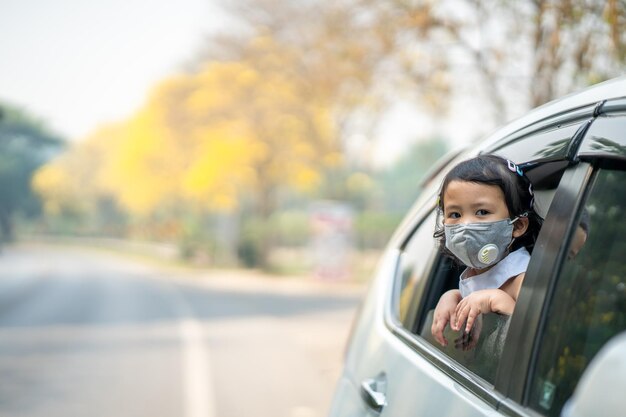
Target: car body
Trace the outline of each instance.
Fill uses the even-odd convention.
[[[380,416],[559,416],[569,401],[588,365],[604,345],[626,330],[626,77],[620,77],[544,105],[504,127],[471,148],[450,155],[425,179],[420,196],[395,233],[384,253],[355,321],[346,352],[343,372],[337,384],[329,415],[333,417]],[[520,165],[533,183],[539,213],[544,219],[513,314],[509,317],[491,314],[483,316],[483,331],[476,346],[467,350],[439,346],[430,335],[432,312],[441,293],[457,285],[460,269],[439,253],[433,234],[436,216],[436,196],[445,173],[458,162],[483,153],[500,155]],[[575,236],[584,225],[586,240],[582,248],[574,248]],[[448,327],[447,340],[457,337]],[[626,375],[622,375],[620,385],[626,387]],[[622,415],[624,408],[607,412]],[[576,397],[585,398],[585,393],[577,391]]]

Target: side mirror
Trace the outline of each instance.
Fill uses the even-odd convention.
[[[595,415],[604,417],[617,416],[623,416],[626,409],[626,396],[623,389],[626,385],[626,332],[622,332],[610,340],[598,353],[593,359],[583,374],[572,396],[568,401],[562,411],[561,417],[578,417]]]

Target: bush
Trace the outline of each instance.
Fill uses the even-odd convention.
[[[355,219],[354,230],[355,240],[358,248],[363,249],[380,249],[385,247],[394,231],[402,219],[402,214],[381,212],[366,211],[358,214]]]

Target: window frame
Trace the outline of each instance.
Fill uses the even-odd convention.
[[[548,299],[549,290],[555,287],[558,274],[566,256],[569,242],[564,242],[574,224],[574,220],[584,198],[594,168],[591,163],[582,162],[566,169],[556,190],[554,200],[547,213],[545,222],[536,244],[536,248],[542,248],[540,253],[533,252],[525,280],[511,321],[502,356],[497,369],[495,383],[491,384],[439,350],[410,329],[406,328],[396,319],[394,325],[388,325],[390,331],[416,352],[463,387],[504,414],[519,416],[542,416],[535,411],[520,404],[524,404],[523,393],[530,378],[529,365],[536,355],[540,323],[545,323],[548,306],[543,305]],[[432,262],[426,278],[428,286],[442,260],[442,255],[438,255]],[[408,241],[416,229],[431,212],[427,211],[401,242]],[[399,281],[397,274],[394,278],[394,289]],[[521,375],[519,378],[509,378],[513,374]],[[422,317],[415,317],[415,322],[419,322]],[[426,288],[420,303],[427,294]],[[516,395],[516,391],[521,389],[521,394]]]
[[[554,198],[554,202],[548,212],[536,246],[543,246],[542,259],[531,260],[516,306],[516,312],[513,316],[504,350],[508,358],[500,363],[507,364],[506,368],[499,366],[496,378],[496,389],[501,390],[507,397],[500,406],[506,414],[518,416],[542,416],[538,412],[528,407],[532,386],[532,376],[535,370],[542,334],[548,318],[549,305],[558,281],[558,277],[566,259],[575,222],[581,211],[589,193],[593,188],[593,183],[597,172],[602,169],[623,169],[624,155],[608,154],[601,151],[592,151],[587,144],[595,130],[602,127],[605,117],[617,115],[623,116],[626,106],[626,97],[602,103],[576,149],[576,156],[571,165],[564,173]],[[520,378],[511,378],[506,375],[519,374]]]
[[[600,170],[623,170],[623,165],[618,167],[610,160],[595,158],[572,167],[566,172],[555,197],[555,204],[551,207],[543,227],[548,231],[543,242],[537,242],[544,246],[542,259],[529,266],[529,279],[525,279],[516,308],[516,315],[513,316],[510,331],[526,331],[525,335],[519,334],[508,336],[504,350],[510,358],[506,361],[511,367],[497,369],[503,373],[496,376],[496,389],[501,389],[506,396],[499,408],[504,414],[516,416],[544,416],[528,406],[532,388],[532,377],[535,371],[545,326],[547,325],[549,309],[561,270],[565,264],[574,229],[577,225],[575,221],[578,217],[590,192],[592,192],[596,176]],[[506,373],[519,375],[519,378],[507,378]],[[524,312],[517,315],[520,306]]]
[[[618,166],[608,159],[601,159],[596,159],[590,163],[592,171],[586,184],[582,197],[572,217],[573,221],[568,229],[567,240],[563,240],[563,257],[560,261],[559,268],[546,296],[546,300],[543,305],[546,310],[546,314],[542,315],[542,319],[535,339],[533,355],[528,372],[524,394],[523,403],[526,408],[530,409],[531,398],[536,387],[535,383],[538,370],[538,365],[541,353],[544,353],[541,348],[547,334],[547,327],[550,323],[551,317],[547,312],[552,310],[554,304],[566,305],[558,301],[559,297],[556,290],[559,285],[559,281],[567,274],[567,265],[572,262],[567,259],[569,250],[580,222],[580,218],[583,211],[598,188],[604,185],[601,180],[604,173],[609,173],[622,172],[622,175],[626,174],[626,168],[624,165]],[[602,343],[602,347],[614,337],[620,334],[625,329],[621,329],[614,333]],[[577,386],[581,378],[576,379]],[[571,398],[573,391],[569,393]],[[584,370],[580,375],[584,375]],[[536,413],[542,413],[537,410]],[[552,324],[556,323],[552,320]]]
[[[549,302],[569,247],[569,236],[588,189],[589,182],[593,175],[594,167],[588,163],[580,163],[566,170],[557,189],[551,206],[548,211],[535,247],[542,250],[533,253],[516,305],[505,344],[502,359],[496,375],[495,387],[507,397],[501,407],[506,414],[519,416],[542,415],[522,405],[526,403],[527,388],[537,355],[541,333],[546,322]],[[510,375],[519,375],[512,379]]]
[[[525,306],[516,305],[516,313],[512,316],[503,354],[498,365],[494,384],[490,383],[438,349],[415,332],[415,326],[422,322],[424,313],[423,305],[433,284],[432,280],[443,260],[443,255],[439,254],[432,258],[425,274],[425,287],[420,300],[413,300],[418,306],[413,310],[421,314],[414,316],[412,322],[401,323],[397,315],[399,303],[401,279],[400,272],[400,255],[393,278],[392,299],[388,306],[385,323],[388,329],[405,344],[464,388],[490,405],[506,414],[528,416],[541,416],[532,409],[520,407],[516,402],[511,403],[508,381],[502,382],[507,369],[512,369],[520,360],[519,356],[507,354],[507,346],[520,342],[520,336],[511,337],[512,330],[517,328],[518,335],[526,324],[519,324],[520,318],[525,322],[533,306],[527,301]],[[545,218],[558,219],[554,207],[559,207],[556,211],[565,213],[567,221],[573,223],[572,206],[561,194],[571,194],[572,190],[580,190],[583,179],[579,178],[582,167],[585,172],[592,169],[589,164],[581,163],[576,166],[566,169],[556,190],[554,199],[561,203],[551,205]],[[417,230],[436,208],[430,203],[421,208],[413,218],[412,224],[399,238],[396,248],[399,252],[403,250]],[[562,228],[561,233],[557,235],[548,233],[545,222],[538,239],[546,240],[552,245],[560,245],[570,227]],[[533,254],[529,266],[536,264],[535,270],[542,271],[554,264],[555,257],[543,255],[541,260],[537,260],[538,256]],[[527,363],[530,359],[530,352],[525,353],[529,356],[520,361]],[[545,300],[545,290],[540,300]],[[526,278],[522,288],[527,286]],[[537,247],[543,244],[538,240]],[[533,334],[531,342],[536,338]],[[518,320],[512,321],[518,316]]]

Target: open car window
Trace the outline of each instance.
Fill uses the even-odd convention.
[[[508,333],[511,317],[494,313],[482,315],[477,324],[469,334],[453,331],[448,324],[443,333],[448,342],[448,346],[441,346],[433,337],[431,331],[434,310],[442,294],[451,289],[458,289],[459,277],[464,267],[439,254],[431,267],[428,276],[419,292],[415,293],[420,298],[412,303],[404,302],[414,307],[405,309],[405,323],[413,323],[411,330],[433,346],[465,368],[491,385],[495,383],[496,375]],[[537,211],[542,217],[547,213],[566,165],[559,162],[549,162],[539,166],[535,166],[531,169],[533,178],[538,187],[535,191]]]
[[[469,333],[462,331],[457,332],[452,330],[448,324],[444,331],[444,337],[449,341],[447,346],[440,345],[432,336],[431,329],[433,321],[434,305],[426,310],[424,318],[418,330],[418,334],[438,349],[451,358],[488,382],[493,384],[507,333],[510,320],[510,316],[492,313],[479,316],[475,325]],[[458,277],[462,269],[452,263],[449,259],[442,257],[438,266],[438,272],[433,279],[449,283],[446,287],[453,285],[458,289]],[[444,291],[439,290],[435,292],[441,295]],[[453,281],[457,284],[449,284]]]

